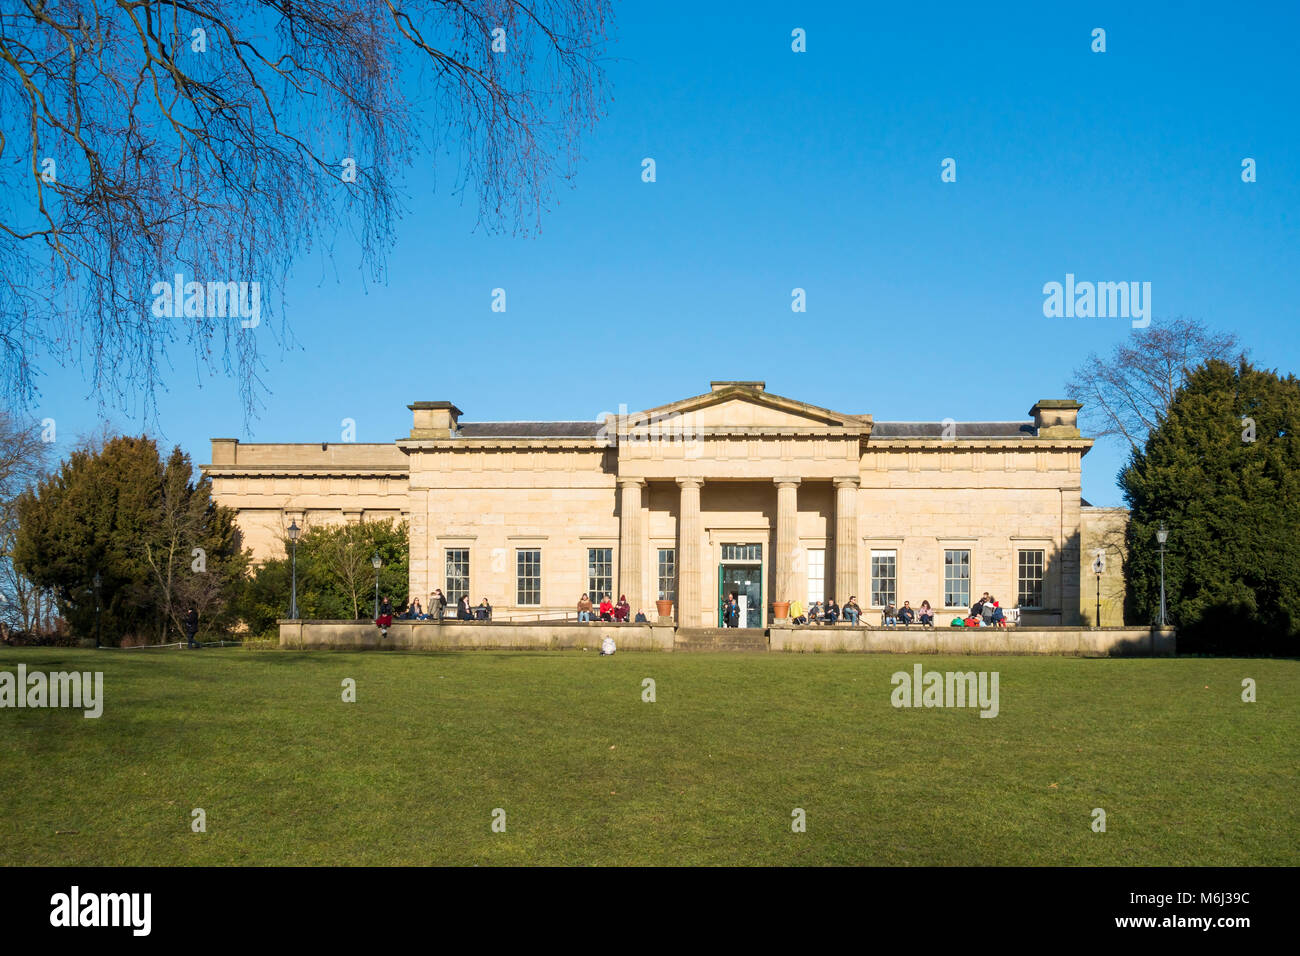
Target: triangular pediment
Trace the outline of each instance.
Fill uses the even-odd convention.
[[[810,429],[831,428],[870,431],[871,416],[846,414],[770,393],[760,388],[745,386],[731,386],[627,416],[630,425],[659,422],[671,418],[686,426],[702,431],[738,429],[760,431],[771,429]]]

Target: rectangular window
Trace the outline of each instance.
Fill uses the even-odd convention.
[[[969,607],[971,602],[970,593],[970,550],[944,550],[944,601],[946,607]]]
[[[675,549],[658,549],[658,590],[659,600],[668,600],[676,602],[676,554]]]
[[[611,595],[613,587],[612,564],[612,548],[589,548],[587,573],[588,581],[588,593],[591,600],[598,603],[604,595]]]
[[[1028,608],[1041,608],[1043,604],[1044,550],[1019,550],[1018,555],[1018,606]]]
[[[461,597],[469,597],[470,570],[469,549],[445,549],[445,577],[444,596],[450,605],[455,605]]]
[[[723,544],[722,549],[722,561],[727,562],[762,562],[762,544],[746,544],[742,545],[732,544]]]
[[[518,549],[516,553],[517,557],[516,584],[516,605],[521,606],[538,606],[541,602],[541,549]]]
[[[882,608],[889,604],[897,604],[897,553],[892,550],[871,550],[871,606]]]
[[[808,549],[807,554],[807,567],[808,605],[824,600],[825,556],[825,549]]]

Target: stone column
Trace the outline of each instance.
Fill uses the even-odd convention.
[[[835,568],[835,601],[842,603],[848,600],[849,596],[855,594],[858,587],[858,554],[860,546],[856,508],[859,489],[859,478],[835,478],[836,498]]]
[[[677,621],[679,626],[696,627],[701,626],[702,593],[701,588],[702,560],[700,543],[702,531],[700,504],[702,478],[677,478],[680,489],[680,497],[678,521],[679,538],[678,553],[678,608]]]
[[[775,478],[777,493],[777,509],[775,547],[775,589],[771,600],[785,602],[794,600],[796,590],[795,553],[798,546],[797,495],[800,479],[796,477]]]
[[[644,607],[644,597],[642,581],[643,527],[641,511],[643,480],[635,478],[620,478],[618,482],[621,494],[620,513],[619,567],[618,592],[627,596],[633,614]]]

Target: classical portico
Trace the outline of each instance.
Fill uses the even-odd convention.
[[[211,475],[217,500],[234,508],[256,559],[276,554],[279,526],[389,517],[407,522],[410,543],[410,594],[426,601],[434,588],[490,601],[498,620],[550,620],[573,615],[580,594],[626,596],[633,612],[657,619],[656,600],[668,600],[679,625],[717,625],[722,594],[733,589],[743,596],[746,626],[767,626],[773,602],[856,598],[869,618],[883,603],[927,600],[942,614],[959,610],[985,590],[1042,623],[1075,623],[1080,607],[1080,460],[1092,444],[1077,431],[1078,402],[1038,401],[1027,420],[992,422],[875,422],[870,414],[844,413],[770,393],[762,381],[712,382],[708,392],[650,409],[589,421],[471,422],[451,401],[415,402],[411,434],[389,445],[249,445],[214,439]]]

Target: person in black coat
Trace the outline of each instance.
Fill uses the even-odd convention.
[[[186,635],[188,648],[199,648],[196,637],[199,627],[199,617],[195,607],[190,607],[187,612],[183,620],[184,631]]]

